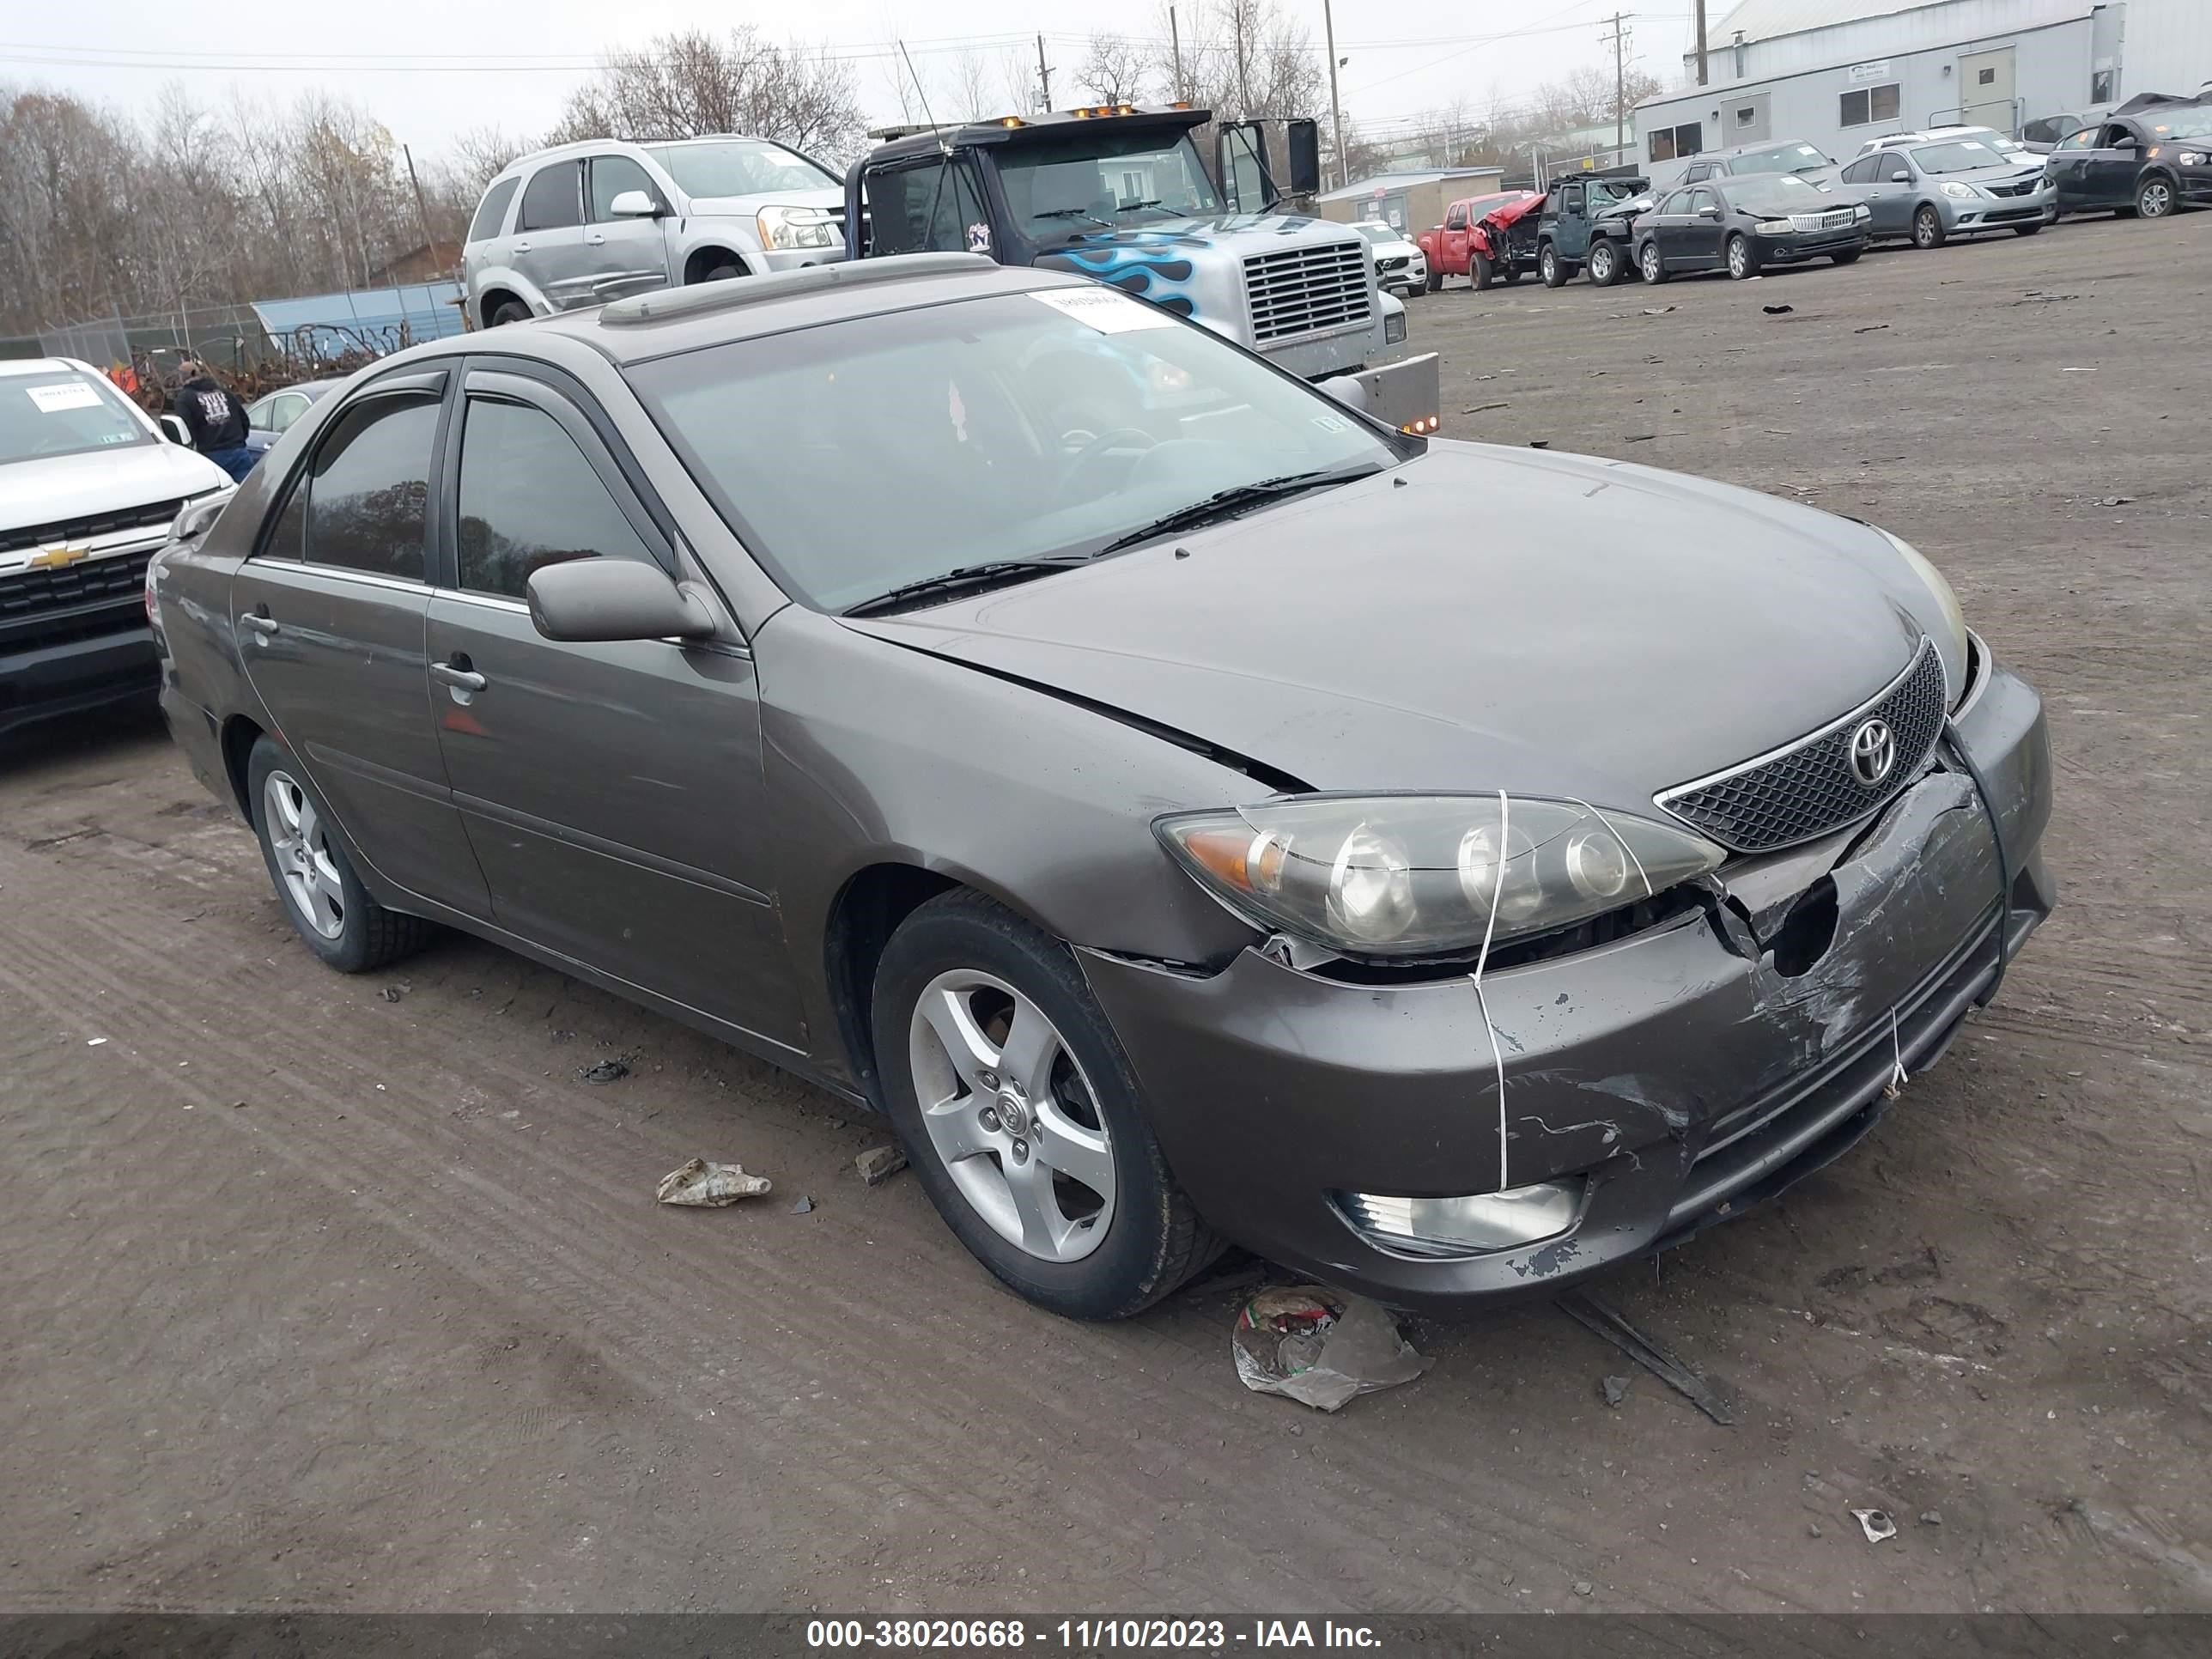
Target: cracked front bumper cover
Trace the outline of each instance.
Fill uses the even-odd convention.
[[[1404,1304],[1437,1304],[1559,1285],[1729,1218],[1849,1149],[1887,1105],[1896,1062],[1915,1073],[1939,1058],[1967,1010],[1995,984],[1999,860],[1986,816],[1964,774],[1937,769],[1899,796],[1828,874],[1837,893],[1833,939],[1795,977],[1732,949],[1700,910],[1613,945],[1486,976],[1482,988],[1504,1051],[1506,1185],[1585,1176],[1583,1210],[1567,1233],[1533,1246],[1459,1258],[1415,1257],[1382,1247],[1347,1222],[1331,1194],[1346,1191],[1439,1197],[1498,1188],[1500,1109],[1489,1035],[1468,980],[1361,986],[1295,970],[1251,950],[1209,976],[1086,952],[1083,966],[1142,1081],[1155,1132],[1177,1176],[1213,1227],[1280,1264]],[[1994,667],[1960,722],[1961,736],[1990,785],[2015,875],[2001,921],[2015,948],[2048,914],[2053,898],[2037,851],[2048,812],[2050,767],[2040,704],[2027,686]]]

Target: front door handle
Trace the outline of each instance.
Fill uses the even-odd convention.
[[[279,625],[264,605],[242,615],[239,619],[264,641],[279,631]]]
[[[454,660],[436,662],[430,665],[429,672],[434,679],[458,690],[478,692],[485,689],[488,683],[483,674],[473,671],[466,656],[459,656]]]
[[[603,246],[606,240],[605,235],[598,233],[592,233],[585,239],[589,246]]]
[[[532,251],[532,244],[526,241],[519,241],[512,245],[512,252],[518,253],[526,253]]]

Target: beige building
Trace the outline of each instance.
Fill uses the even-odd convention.
[[[1413,234],[1441,224],[1447,205],[1452,201],[1501,190],[1502,168],[1492,167],[1382,173],[1322,193],[1316,198],[1317,212],[1324,218],[1340,222],[1381,222]]]

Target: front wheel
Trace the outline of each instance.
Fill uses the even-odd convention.
[[[274,738],[258,738],[249,756],[248,784],[253,824],[270,876],[292,925],[305,944],[328,966],[345,973],[369,972],[420,948],[435,930],[430,922],[387,909],[368,896],[331,828],[330,814],[291,755]]]
[[[1729,239],[1725,252],[1726,269],[1732,280],[1743,281],[1759,274],[1759,266],[1747,238],[1740,234],[1733,234]]]
[[[1493,272],[1491,262],[1486,255],[1478,252],[1471,257],[1469,274],[1471,284],[1475,290],[1486,290],[1492,285]]]
[[[1501,278],[1504,283],[1508,286],[1516,285],[1522,277],[1523,272],[1517,264],[1509,260],[1502,270]]]
[[[1662,256],[1655,243],[1648,240],[1641,247],[1638,256],[1638,266],[1642,280],[1647,284],[1656,285],[1667,280],[1668,274]]]
[[[2154,176],[2144,179],[2137,186],[2134,203],[2136,216],[2141,218],[2158,218],[2170,216],[2173,211],[2175,201],[2172,183],[2161,177]]]
[[[877,969],[872,1025],[886,1107],[924,1188],[955,1236],[999,1279],[1029,1300],[1066,1317],[1126,1318],[1169,1294],[1220,1249],[1175,1181],[1144,1120],[1134,1073],[1065,945],[979,894],[951,892],[918,908],[892,936]]]
[[[2044,228],[2041,222],[2014,227],[2014,232],[2017,236],[2028,237],[2035,235]]]
[[[1948,237],[1940,213],[1933,205],[1923,205],[1916,211],[1912,222],[1912,240],[1916,247],[1923,250],[1933,250],[1943,246]]]
[[[1856,262],[1863,250],[1856,248],[1838,252],[1831,256],[1832,263],[1838,266],[1847,266]]]
[[[1543,286],[1555,289],[1563,285],[1566,279],[1566,274],[1553,245],[1546,242],[1540,248],[1539,258],[1539,272]]]
[[[1592,285],[1602,288],[1610,287],[1619,280],[1622,271],[1622,262],[1619,250],[1608,240],[1593,241],[1589,255],[1586,270],[1588,279]]]

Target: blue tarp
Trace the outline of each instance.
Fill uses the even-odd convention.
[[[349,350],[363,349],[382,354],[410,343],[464,332],[458,283],[410,284],[252,303],[270,337],[282,349],[301,349],[313,356],[334,358]]]

